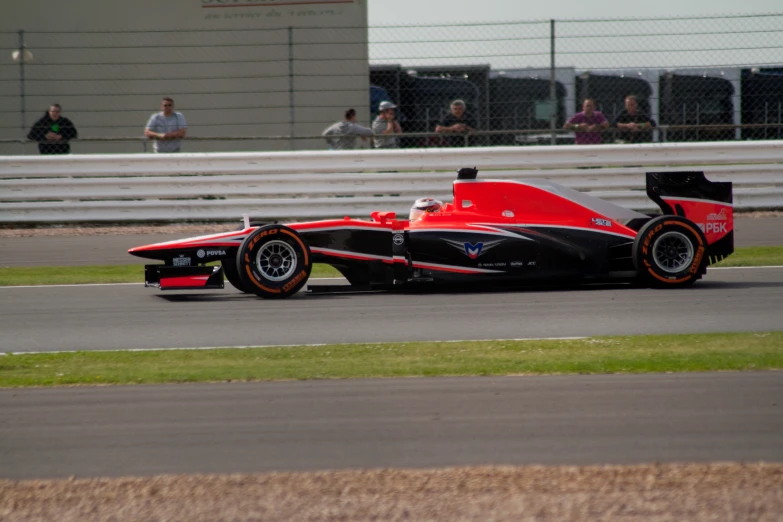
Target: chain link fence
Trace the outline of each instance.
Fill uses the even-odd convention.
[[[149,147],[141,137],[144,125],[164,94],[173,97],[188,121],[188,151],[326,149],[321,130],[341,119],[345,109],[356,108],[358,125],[371,126],[381,101],[393,101],[402,132],[398,142],[401,147],[425,147],[573,143],[580,140],[580,128],[563,128],[582,111],[584,98],[591,98],[608,124],[592,129],[600,143],[772,139],[783,138],[783,12],[757,15],[678,18],[534,21],[449,25],[421,25],[329,28],[295,27],[264,30],[147,31],[58,33],[21,31],[0,33],[0,53],[7,57],[0,66],[0,150],[4,153],[35,153],[34,146],[21,144],[34,121],[43,115],[50,103],[59,103],[80,132],[73,152],[141,152]],[[466,112],[458,117],[452,101],[463,100]],[[635,97],[637,112],[628,111],[629,96]],[[630,122],[649,121],[642,129],[626,126]],[[358,146],[371,147],[371,141],[357,141]]]

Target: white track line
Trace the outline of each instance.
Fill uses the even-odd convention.
[[[8,288],[12,288],[16,289],[21,288],[58,288],[81,287],[111,286],[121,286],[138,285],[143,286],[143,283],[107,283],[103,284],[71,284],[49,285],[41,284],[43,285],[24,285],[14,286],[8,285],[4,286],[0,286],[0,289]]]
[[[15,289],[26,288],[57,288],[80,287],[109,286],[121,286],[138,285],[143,286],[143,283],[107,283],[105,284],[75,284],[53,285],[22,285],[18,286],[6,285],[0,285],[0,289],[7,289],[11,288]],[[708,267],[708,270],[744,270],[767,269],[779,269],[783,268],[783,265],[771,265],[769,266],[735,267]],[[345,278],[312,278],[313,281],[321,281],[325,282],[330,281],[345,281]]]
[[[0,356],[13,355],[48,354],[121,352],[153,352],[175,350],[218,350],[237,349],[270,348],[313,347],[340,345],[346,345],[351,346],[364,345],[409,344],[432,343],[488,342],[531,341],[564,340],[578,340],[585,339],[589,337],[550,337],[546,338],[489,339],[447,340],[415,341],[368,342],[340,343],[293,344],[275,345],[252,345],[209,347],[181,347],[159,348],[137,348],[102,350],[84,350],[50,351],[12,352],[0,353]]]
[[[749,269],[758,269],[783,268],[783,265],[773,265],[769,266],[765,266],[745,267],[708,267],[708,270],[716,270]]]
[[[143,283],[104,283],[82,284],[71,284],[49,285],[44,284],[40,285],[20,285],[16,286],[10,285],[0,286],[0,289],[7,288],[58,288],[81,287],[119,286],[127,286],[138,285],[143,286]],[[345,278],[311,278],[312,281],[345,281]]]

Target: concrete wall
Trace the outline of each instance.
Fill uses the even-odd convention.
[[[63,105],[63,115],[74,121],[81,137],[140,137],[148,117],[159,108],[161,96],[171,96],[187,120],[191,137],[317,135],[349,107],[357,108],[360,123],[369,120],[369,84],[366,0],[206,0],[126,1],[74,0],[59,2],[44,0],[12,1],[0,2],[0,139],[20,139],[53,102]],[[323,140],[235,141],[189,141],[184,147],[186,151],[279,150],[326,148]],[[72,147],[75,153],[142,152],[142,143],[77,142]],[[24,30],[24,43],[34,56],[24,67],[24,132],[22,126],[19,64],[12,61],[11,52],[18,47],[18,30]],[[0,144],[0,154],[37,154],[36,145]]]

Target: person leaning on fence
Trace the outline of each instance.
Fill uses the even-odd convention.
[[[156,153],[166,153],[179,152],[181,147],[181,140],[186,137],[187,127],[186,120],[182,114],[174,111],[174,102],[172,98],[166,97],[162,100],[161,107],[162,111],[152,115],[149,119],[145,128],[144,134],[148,139],[155,140],[154,149]]]
[[[590,98],[586,98],[583,103],[583,112],[578,113],[573,116],[565,123],[564,128],[575,132],[575,143],[578,145],[601,144],[601,132],[609,127],[609,123],[600,111],[595,110],[596,105],[594,99]]]
[[[652,140],[652,135],[651,130],[656,127],[656,123],[650,116],[639,111],[637,98],[633,95],[629,95],[624,99],[625,109],[615,120],[614,126],[622,131],[617,138],[627,143],[635,143],[648,142]]]
[[[40,154],[67,154],[71,152],[69,140],[77,138],[78,133],[74,125],[68,118],[61,116],[61,106],[58,104],[52,104],[47,112],[34,124],[27,137],[30,140],[37,141]]]
[[[358,136],[364,141],[368,137],[373,135],[373,131],[369,128],[361,126],[355,123],[356,119],[356,110],[352,108],[345,111],[345,119],[330,126],[324,130],[322,134],[329,145],[331,150],[348,150],[356,148],[356,140]]]
[[[382,101],[379,105],[379,115],[374,121],[372,127],[375,148],[399,148],[399,141],[397,137],[386,135],[393,134],[402,134],[400,123],[395,119],[395,109],[398,107],[389,101]]]
[[[435,127],[435,133],[447,134],[451,135],[443,139],[443,146],[458,147],[467,145],[465,135],[470,132],[475,130],[476,124],[474,120],[466,111],[466,103],[462,100],[458,99],[453,101],[450,105],[450,113],[445,116]]]

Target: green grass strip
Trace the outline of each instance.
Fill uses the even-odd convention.
[[[89,352],[0,356],[0,387],[154,383],[186,383],[197,382],[455,376],[478,376],[526,374],[569,374],[783,370],[783,332],[747,333],[600,337],[570,340],[431,342],[282,347],[237,349]]]
[[[143,282],[143,266],[139,264],[104,266],[32,267],[0,267],[0,286],[48,285],[61,284],[83,284]],[[783,246],[741,247],[733,254],[716,265],[722,267],[783,266]],[[340,273],[331,266],[323,264],[314,264],[311,277],[341,277]]]
[[[765,266],[783,266],[783,246],[760,246],[758,247],[749,247],[737,248],[733,254],[713,266],[720,267],[742,267]]]

